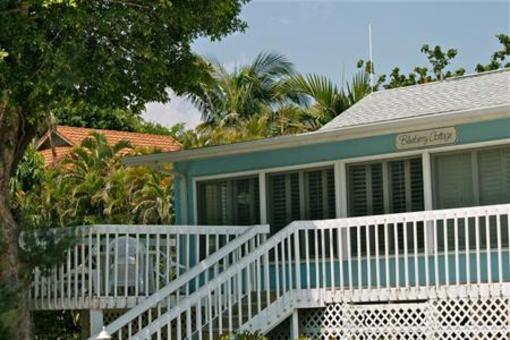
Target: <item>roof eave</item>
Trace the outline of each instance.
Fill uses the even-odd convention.
[[[406,131],[417,126],[421,129],[433,128],[433,127],[496,119],[510,116],[510,103],[495,106],[439,113],[416,117],[385,121],[374,123],[328,130],[321,130],[314,132],[295,135],[289,135],[246,142],[222,145],[186,150],[178,152],[168,152],[124,158],[123,163],[129,166],[146,165],[152,163],[170,163],[189,160],[211,158],[252,152],[272,150],[278,148],[285,148],[343,140],[379,135],[383,133],[396,133]]]

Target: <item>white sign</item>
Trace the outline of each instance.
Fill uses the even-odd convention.
[[[457,135],[455,127],[446,127],[448,128],[443,128],[419,131],[400,134],[396,136],[395,146],[397,150],[401,150],[426,147],[443,145],[452,144],[456,143],[457,139]]]

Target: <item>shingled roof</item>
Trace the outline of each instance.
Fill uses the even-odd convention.
[[[358,126],[386,121],[465,110],[489,107],[505,104],[510,104],[510,68],[500,70],[445,79],[447,80],[387,90],[383,90],[372,93],[328,123],[318,131],[324,131],[347,127]]]
[[[104,135],[109,144],[114,144],[122,140],[130,141],[135,147],[149,149],[162,152],[170,152],[182,150],[182,145],[175,139],[172,136],[130,132],[101,129],[95,129],[57,125],[53,130],[48,132],[41,138],[37,144],[37,150],[41,152],[45,159],[45,163],[49,164],[55,161],[57,162],[64,158],[71,150],[74,146],[78,145],[93,132],[97,132]],[[53,155],[50,143],[50,135],[56,152],[56,159],[53,161]]]

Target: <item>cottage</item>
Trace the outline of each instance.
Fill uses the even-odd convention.
[[[212,338],[232,330],[258,330],[274,338],[296,338],[300,335],[324,339],[436,338],[445,339],[508,339],[510,332],[510,68],[415,86],[374,92],[316,132],[248,142],[128,158],[127,164],[173,164],[177,219],[181,229],[144,229],[141,237],[136,229],[120,231],[135,241],[145,237],[145,242],[132,245],[146,249],[132,263],[137,269],[140,256],[145,268],[132,270],[133,275],[145,275],[150,294],[143,285],[125,283],[125,290],[108,283],[118,266],[116,253],[100,246],[114,239],[89,230],[90,241],[70,257],[69,274],[77,277],[98,276],[83,288],[81,283],[63,279],[59,283],[79,286],[68,291],[102,319],[101,310],[123,307],[128,311],[107,326],[105,331],[119,338]],[[82,262],[91,268],[77,273],[70,268]],[[159,263],[174,270],[146,269]],[[150,279],[154,271],[163,278]],[[85,261],[87,255],[96,260]]]

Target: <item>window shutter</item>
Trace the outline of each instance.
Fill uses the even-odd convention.
[[[367,175],[368,171],[366,165],[355,166],[349,167],[349,198],[350,216],[359,216],[368,215],[369,211],[367,195],[368,190]]]
[[[423,176],[423,164],[421,158],[409,159],[410,177],[411,194],[410,201],[411,206],[410,209],[412,211],[420,211],[424,210],[424,199]]]
[[[323,192],[323,180],[321,171],[310,171],[305,174],[305,182],[307,185],[306,197],[308,203],[306,209],[306,218],[314,220],[324,218],[324,201],[323,196],[328,194],[327,192]]]
[[[506,203],[510,202],[510,148],[501,148],[503,149],[485,150],[478,152],[478,165],[480,204],[484,205]]]
[[[435,188],[436,196],[436,208],[449,208],[469,206],[474,205],[474,195],[472,169],[471,152],[437,156],[435,160],[436,170],[435,174],[436,182]]]
[[[404,161],[401,160],[389,162],[390,182],[390,207],[391,211],[397,213],[406,211],[406,188],[405,169],[405,165]]]
[[[269,187],[270,199],[268,200],[269,204],[270,217],[269,220],[271,225],[275,231],[278,230],[294,220],[300,220],[300,214],[299,183],[299,177],[298,173],[290,173],[286,174],[275,174],[269,176]]]

